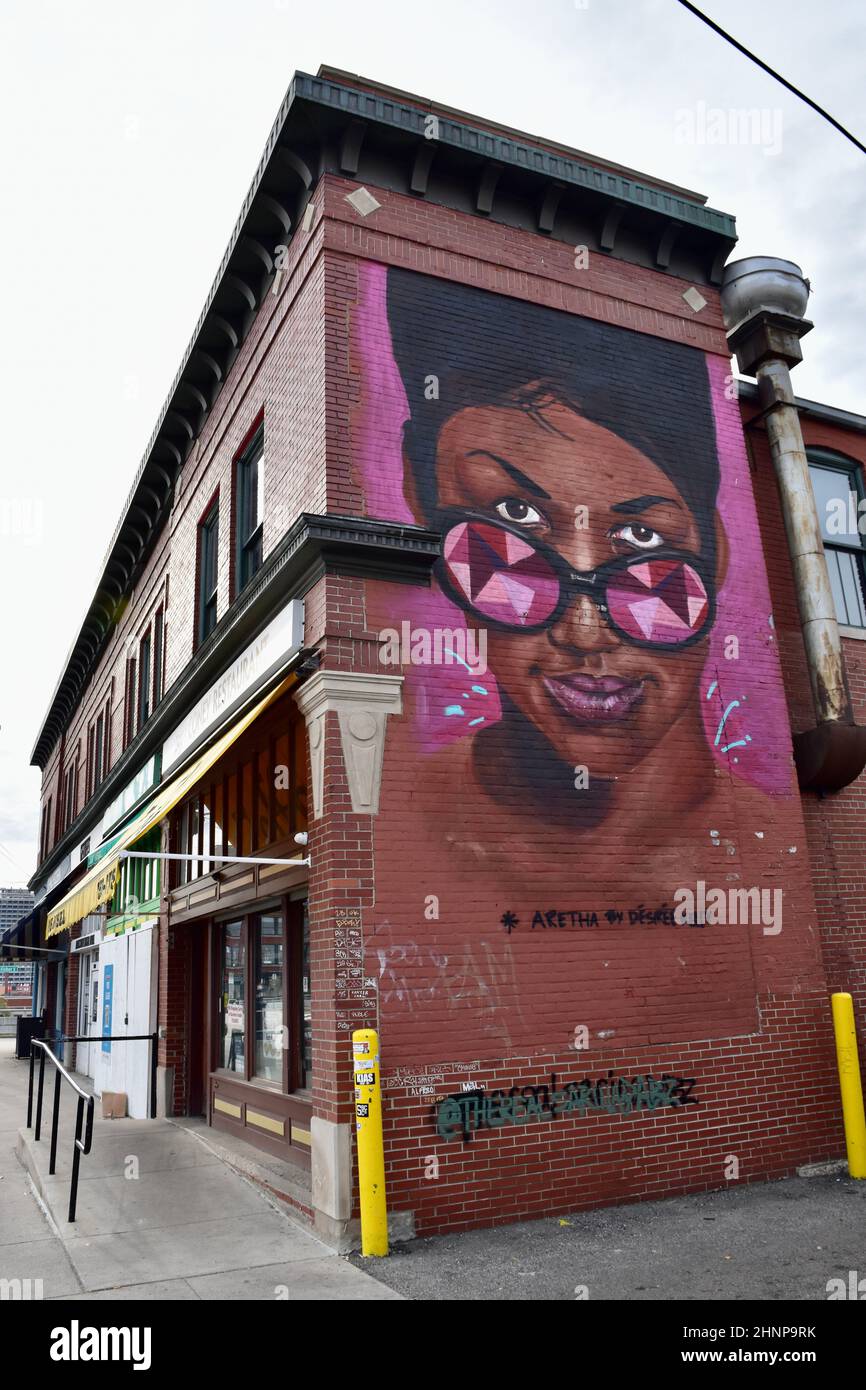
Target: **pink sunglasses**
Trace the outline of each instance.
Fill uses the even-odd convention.
[[[460,511],[438,518],[444,541],[437,574],[449,597],[472,614],[501,629],[536,633],[556,623],[577,594],[589,594],[610,627],[630,643],[658,649],[679,649],[700,639],[713,624],[715,603],[712,583],[698,557],[660,548],[648,554],[617,557],[588,573],[576,572],[554,548],[507,524]]]

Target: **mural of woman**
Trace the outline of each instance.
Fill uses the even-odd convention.
[[[435,581],[475,635],[496,686],[502,713],[423,760],[411,794],[425,827],[419,852],[434,853],[445,844],[452,869],[488,867],[501,878],[540,882],[580,878],[580,859],[606,863],[603,885],[594,866],[592,880],[599,903],[630,881],[643,900],[669,901],[675,885],[718,867],[718,845],[728,844],[728,870],[738,852],[737,827],[769,799],[743,781],[734,786],[707,743],[701,682],[728,560],[728,540],[717,510],[720,470],[709,378],[703,353],[680,344],[406,271],[390,270],[387,282],[387,316],[393,354],[409,407],[402,438],[404,496],[413,518],[444,536]],[[409,594],[396,611],[393,595],[382,622],[414,618]]]

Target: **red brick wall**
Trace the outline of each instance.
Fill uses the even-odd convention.
[[[417,715],[408,686],[405,716],[389,720],[381,807],[371,846],[345,807],[344,776],[334,728],[329,727],[326,793],[327,829],[313,828],[314,884],[325,882],[336,843],[357,884],[334,884],[316,896],[323,944],[339,903],[362,908],[367,972],[379,980],[378,1010],[385,1087],[386,1145],[391,1209],[413,1211],[422,1234],[777,1175],[842,1151],[825,973],[818,942],[805,826],[798,796],[774,796],[758,804],[733,777],[712,816],[721,862],[742,884],[785,885],[785,923],[779,937],[752,927],[680,932],[648,927],[633,933],[526,931],[532,909],[570,906],[600,883],[637,885],[648,861],[690,834],[644,786],[652,825],[614,865],[597,845],[577,858],[567,835],[525,816],[524,843],[555,866],[517,886],[482,864],[477,874],[436,857],[431,836],[453,823],[465,834],[461,808],[468,786],[458,760],[443,772],[431,812],[416,741]],[[356,256],[440,276],[727,357],[717,297],[703,288],[709,306],[696,317],[682,301],[685,282],[596,255],[578,272],[568,247],[376,189],[381,208],[365,221],[344,202],[351,183],[325,180],[328,343],[328,498],[342,510],[370,511],[354,428],[365,364],[352,353],[352,318],[358,297]],[[491,1092],[598,1080],[613,1077],[681,1077],[690,1103],[613,1115],[598,1110],[526,1117],[482,1129],[468,1143],[436,1131],[442,1101],[473,1085]],[[346,582],[329,590],[322,646],[327,667],[379,670],[375,638],[390,617],[413,614],[414,591],[383,583]],[[341,1090],[348,1067],[348,1036],[329,1037],[328,1065],[338,1065]],[[523,926],[508,934],[499,918],[514,907]],[[589,1048],[575,1052],[574,1029],[588,1027]],[[343,1104],[318,1111],[345,1121],[352,1111]],[[787,730],[780,730],[782,762],[790,758]],[[497,830],[474,821],[479,842]],[[426,911],[434,894],[439,916]]]
[[[463,782],[445,771],[432,816],[424,822],[413,698],[407,691],[406,711],[389,720],[381,816],[374,822],[351,811],[336,716],[326,722],[325,816],[310,826],[315,1114],[344,1123],[352,1121],[350,1021],[336,996],[335,924],[360,911],[368,974],[379,980],[378,1004],[363,1017],[381,1029],[391,1207],[415,1210],[421,1232],[490,1224],[542,1212],[724,1185],[733,1155],[745,1182],[842,1151],[826,994],[830,985],[850,988],[865,1008],[858,790],[830,799],[776,798],[756,821],[753,805],[733,780],[721,802],[711,851],[743,884],[786,885],[785,928],[777,938],[748,927],[717,933],[639,927],[635,934],[526,932],[527,910],[576,903],[584,885],[620,883],[639,889],[644,865],[684,832],[650,788],[642,790],[651,828],[614,864],[597,845],[577,862],[567,836],[524,818],[522,840],[555,864],[547,879],[515,889],[491,871],[447,873],[430,853],[430,835],[462,815]],[[365,385],[352,337],[361,259],[403,267],[728,359],[717,295],[696,316],[681,298],[687,283],[598,254],[581,270],[568,246],[376,188],[380,210],[365,220],[344,200],[353,183],[328,176],[316,189],[311,230],[297,232],[275,294],[268,294],[179,481],[173,514],[66,734],[67,748],[81,738],[114,680],[112,763],[121,752],[125,647],[152,608],[170,569],[165,684],[175,682],[193,654],[195,612],[195,527],[209,496],[221,489],[219,616],[231,602],[231,464],[253,421],[264,410],[266,473],[265,555],[302,511],[365,515],[370,509],[352,430]],[[471,1084],[492,1091],[596,1081],[610,1072],[619,1077],[674,1075],[694,1082],[688,1104],[626,1114],[572,1113],[483,1129],[467,1143],[437,1133],[438,1100]],[[386,616],[410,608],[418,589],[329,577],[306,596],[307,638],[332,670],[381,671],[378,635]],[[757,440],[754,479],[781,659],[794,728],[806,727],[810,703],[773,476]],[[173,1107],[183,1113],[188,1099],[188,942],[161,921],[159,970],[160,1064],[174,1068]],[[855,705],[866,703],[860,646],[846,641]],[[60,747],[46,766],[43,795],[60,796]],[[524,932],[505,933],[499,919],[508,907],[518,907]],[[575,1027],[589,1028],[590,1048],[574,1052]],[[424,915],[428,899],[439,898],[439,918]],[[819,430],[810,442],[834,444]]]

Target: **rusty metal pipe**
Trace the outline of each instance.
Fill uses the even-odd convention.
[[[772,460],[778,483],[813,698],[815,726],[793,734],[794,757],[801,789],[823,793],[837,791],[854,781],[866,767],[866,729],[854,722],[839,630],[813,490],[789,370],[803,359],[799,341],[813,326],[804,316],[810,290],[809,282],[795,263],[767,257],[750,257],[725,267],[721,298],[729,345],[742,372],[756,377]]]
[[[804,443],[787,363],[771,357],[755,367],[762,403],[770,406],[765,418],[770,450],[779,488],[817,722],[836,721],[851,723],[853,719],[845,674],[842,646]]]

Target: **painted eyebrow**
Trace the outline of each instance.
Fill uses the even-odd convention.
[[[646,495],[612,505],[610,511],[630,515],[638,514],[658,504],[669,504],[682,511],[681,505],[674,499],[658,495]]]
[[[466,454],[467,458],[482,456],[488,457],[498,464],[521,488],[533,495],[550,501],[552,496],[518,469],[504,459],[487,450],[473,450]]]

